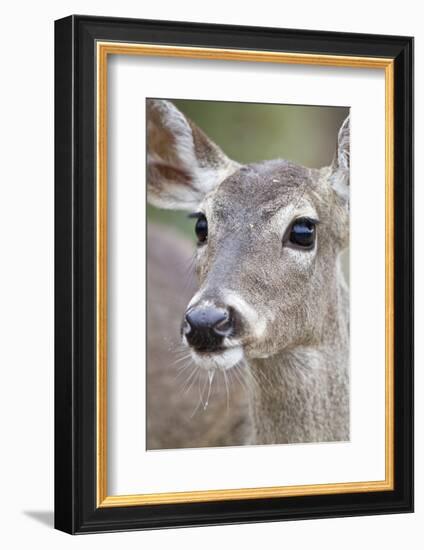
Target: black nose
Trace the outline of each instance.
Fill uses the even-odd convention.
[[[182,331],[186,338],[188,343],[199,352],[212,352],[217,351],[221,348],[224,338],[230,336],[233,330],[233,317],[230,311],[224,308],[210,307],[200,307],[192,307],[186,314],[183,324]]]

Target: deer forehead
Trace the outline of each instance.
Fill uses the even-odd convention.
[[[271,220],[274,225],[284,224],[290,216],[317,216],[317,210],[314,205],[317,201],[318,196],[315,189],[318,178],[318,171],[281,160],[276,160],[254,165],[244,166],[222,182],[217,188],[206,197],[200,207],[213,222],[234,224],[237,220],[246,225],[267,223]]]

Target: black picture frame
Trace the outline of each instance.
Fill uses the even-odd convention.
[[[72,534],[139,529],[240,523],[408,512],[413,511],[413,41],[412,37],[356,34],[300,30],[141,20],[73,15],[55,22],[55,528]],[[386,491],[157,505],[97,507],[96,452],[96,147],[95,141],[96,123],[96,42],[100,40],[263,51],[387,58],[394,60],[394,340],[394,490]]]

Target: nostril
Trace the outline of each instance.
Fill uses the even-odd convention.
[[[229,336],[232,331],[232,329],[233,325],[231,316],[229,312],[225,310],[225,314],[222,319],[215,324],[213,328],[216,333],[222,336]]]
[[[182,326],[182,333],[183,335],[187,335],[192,331],[191,326],[186,316],[184,319]]]

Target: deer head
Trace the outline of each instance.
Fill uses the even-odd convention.
[[[198,241],[196,267],[200,288],[188,305],[182,323],[182,340],[191,350],[194,361],[201,367],[229,369],[244,359],[267,357],[298,346],[318,345],[322,339],[337,284],[339,252],[348,245],[349,149],[349,119],[345,120],[339,132],[335,157],[331,166],[318,169],[312,169],[281,159],[254,164],[241,165],[231,160],[169,101],[147,100],[147,185],[149,202],[161,208],[187,210],[196,221],[195,226]]]

